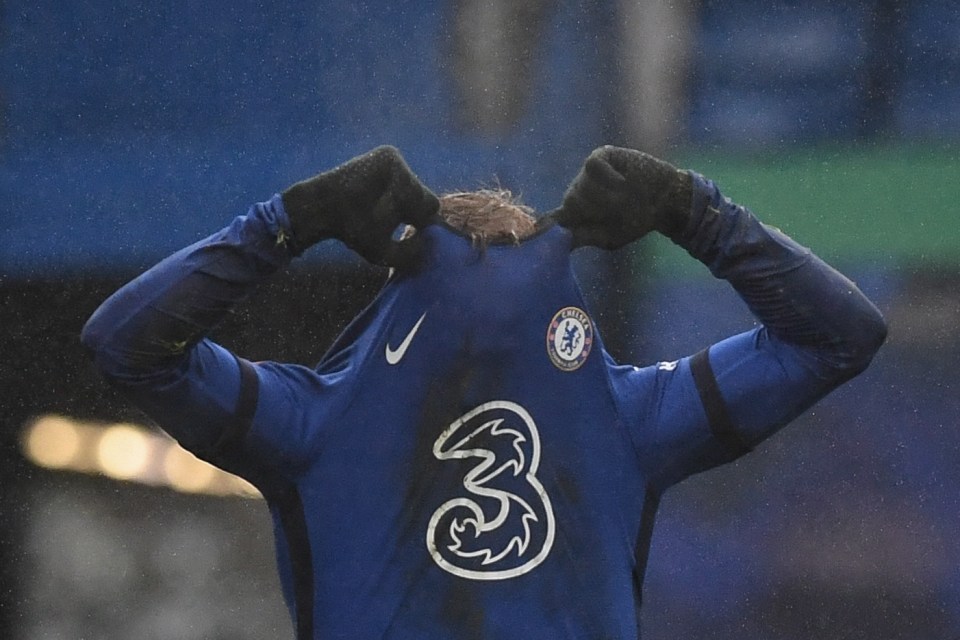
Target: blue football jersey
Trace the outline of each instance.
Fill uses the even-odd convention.
[[[203,337],[236,300],[291,259],[280,242],[285,220],[280,197],[255,206],[225,229],[171,256],[114,294],[89,320],[83,337],[107,378],[187,448],[254,483],[265,496],[274,520],[278,569],[299,640],[315,638],[637,638],[642,582],[657,504],[664,490],[684,478],[736,458],[866,366],[885,334],[881,316],[853,284],[804,249],[721,196],[713,184],[698,179],[689,251],[734,286],[764,324],[688,357],[639,368],[612,361],[572,273],[570,232],[550,225],[522,243],[479,247],[441,223],[421,229],[426,254],[418,270],[393,276],[370,306],[346,328],[316,368],[273,362],[250,363]]]
[[[677,478],[747,450],[713,436],[689,360],[641,369],[613,364],[571,272],[569,233],[556,226],[520,244],[479,247],[439,224],[423,229],[427,259],[417,273],[393,278],[370,307],[350,325],[315,370],[283,364],[244,364],[251,400],[249,421],[225,464],[263,488],[275,517],[282,574],[301,637],[416,638],[636,638],[640,588],[658,494]]]

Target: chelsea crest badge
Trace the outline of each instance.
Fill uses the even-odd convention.
[[[546,342],[547,351],[551,361],[557,368],[563,371],[573,371],[579,368],[586,360],[592,348],[594,337],[592,322],[587,313],[576,307],[565,307],[556,313],[550,323],[547,331]]]

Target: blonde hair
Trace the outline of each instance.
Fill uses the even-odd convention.
[[[536,223],[532,208],[520,203],[509,190],[498,188],[464,192],[452,192],[440,196],[439,216],[450,226],[468,236],[474,244],[482,247],[490,243],[509,243],[516,244],[528,237],[535,231]],[[414,233],[413,227],[408,227],[402,236],[408,237]]]
[[[516,244],[533,234],[536,224],[532,208],[519,203],[510,191],[505,189],[483,189],[478,191],[449,193],[441,196],[439,214],[448,224],[466,234],[477,244],[484,245],[490,242],[511,242]]]

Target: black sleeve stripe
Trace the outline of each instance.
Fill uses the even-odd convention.
[[[638,635],[641,626],[640,615],[642,600],[643,585],[653,533],[656,514],[660,501],[660,494],[652,489],[648,489],[645,494],[641,517],[640,526],[634,552],[635,564],[633,573],[635,606],[637,615]]]
[[[732,454],[738,456],[749,452],[752,448],[742,437],[732,422],[725,402],[721,394],[713,371],[709,361],[708,349],[704,349],[693,356],[690,362],[691,370],[700,399],[707,415],[709,426],[714,436]]]
[[[242,442],[251,428],[257,406],[259,390],[259,379],[252,365],[249,361],[236,357],[240,372],[240,388],[238,401],[233,420],[229,428],[225,430],[214,447],[215,452],[220,453],[237,446]]]
[[[314,636],[314,570],[309,536],[302,499],[295,485],[289,484],[276,493],[275,499],[282,525],[292,569],[292,574],[296,623],[296,640],[312,640]]]
[[[296,624],[296,640],[311,640],[314,636],[314,586],[312,553],[303,502],[297,487],[293,482],[275,481],[259,486],[265,495],[269,494],[269,502],[277,507],[292,569]],[[244,359],[236,357],[240,372],[240,388],[237,406],[231,426],[221,437],[216,446],[216,452],[235,453],[247,435],[253,423],[259,395],[259,379],[252,363]]]

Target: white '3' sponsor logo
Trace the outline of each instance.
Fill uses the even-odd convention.
[[[388,364],[395,365],[400,362],[407,350],[410,344],[426,316],[426,311],[418,320],[396,349],[392,349],[388,342],[385,346],[385,356]]]
[[[513,578],[531,571],[547,558],[555,538],[555,521],[550,499],[536,475],[540,460],[540,444],[538,430],[530,414],[521,406],[508,401],[494,401],[480,405],[453,422],[434,442],[433,453],[438,460],[470,460],[476,462],[461,481],[467,495],[447,500],[433,513],[426,532],[426,545],[433,560],[444,570],[460,577],[476,580],[497,580]]]

